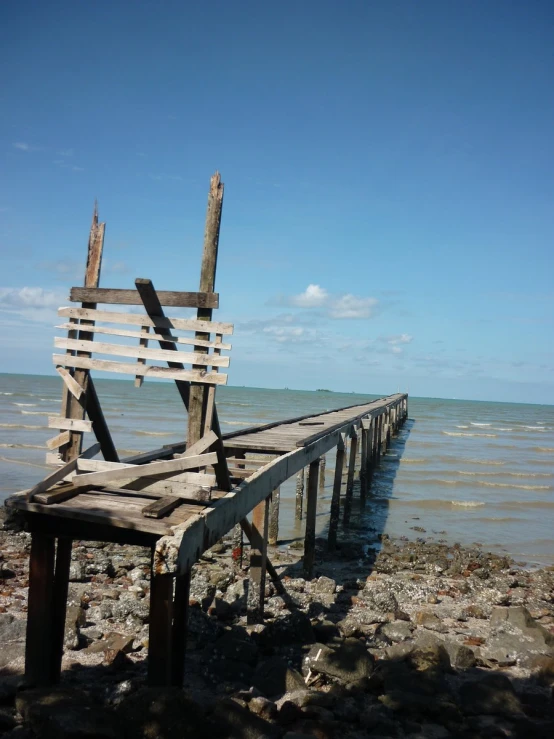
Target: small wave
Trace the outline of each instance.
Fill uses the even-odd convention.
[[[20,412],[25,415],[43,415],[47,416],[51,415],[51,411],[31,411],[21,410]]]
[[[0,461],[10,463],[26,466],[36,467],[43,469],[49,469],[48,465],[35,463],[23,460],[13,459],[1,456],[0,457]]]
[[[456,470],[456,474],[466,476],[495,476],[499,475],[520,478],[550,478],[554,477],[554,474],[550,473],[513,472],[503,471],[504,472],[482,471],[474,471]]]
[[[14,402],[13,404],[20,407],[33,407],[37,405],[36,403],[20,403]]]
[[[6,448],[35,449],[46,450],[46,447],[43,445],[21,444],[17,444],[3,443],[0,444],[0,448]]]
[[[501,466],[505,464],[505,462],[501,460],[481,459],[470,459],[466,460],[462,460],[474,464],[486,465]]]
[[[467,429],[470,427],[467,425],[456,425],[456,428],[463,429]]]
[[[554,448],[552,447],[545,447],[537,446],[539,447],[534,447],[533,446],[532,451],[536,451],[542,453],[554,453]]]
[[[0,424],[0,428],[26,429],[39,430],[47,430],[47,427],[43,426],[30,425],[16,424]]]
[[[15,394],[12,392],[0,392],[0,395],[9,396],[11,396]]]
[[[473,508],[485,506],[485,502],[475,501],[451,501],[451,505],[457,507]]]
[[[536,431],[540,431],[542,432],[546,430],[545,427],[537,426],[530,426],[526,425],[522,427],[527,430]]]
[[[487,427],[491,426],[491,423],[474,422],[470,422],[470,425],[478,427]]]
[[[223,423],[227,425],[234,426],[242,426],[247,427],[253,424],[251,421],[243,422],[245,421],[224,421],[222,420]]]
[[[423,464],[427,462],[427,460],[422,458],[406,458],[402,457],[401,460],[402,465],[407,464]]]
[[[151,431],[135,430],[132,432],[134,435],[145,436],[154,436],[159,437],[167,436],[171,436],[174,434],[171,432],[157,432]]]
[[[510,432],[514,430],[512,427],[491,427],[491,430],[498,431],[503,431]]]
[[[445,431],[441,431],[442,434],[454,437],[467,437],[490,438],[497,438],[497,434],[477,433],[473,433],[453,432]]]

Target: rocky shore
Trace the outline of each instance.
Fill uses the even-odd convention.
[[[221,542],[203,556],[193,573],[185,690],[146,687],[150,553],[145,548],[86,542],[74,543],[61,686],[50,689],[29,689],[22,681],[30,537],[15,520],[5,522],[0,533],[0,736],[12,739],[114,739],[119,737],[161,739],[236,737],[242,739],[392,737],[422,739],[497,737],[554,737],[554,567],[528,571],[507,558],[487,553],[480,547],[449,546],[432,540],[394,541],[385,538],[369,547],[345,541],[332,556],[319,541],[315,579],[308,581],[302,577],[300,551],[292,546],[272,550],[272,562],[282,574],[287,596],[279,595],[270,581],[266,587],[266,623],[248,627],[245,615],[247,572],[232,555],[230,543]]]

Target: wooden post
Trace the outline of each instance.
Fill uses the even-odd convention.
[[[52,590],[51,610],[52,628],[51,662],[51,679],[53,683],[58,683],[61,676],[61,667],[63,654],[69,579],[69,573],[71,561],[72,539],[58,538],[56,550],[54,580]]]
[[[247,624],[262,623],[264,614],[264,601],[266,574],[267,540],[270,499],[269,497],[254,508],[252,516],[252,533],[251,542],[249,580],[247,603]]]
[[[215,282],[224,188],[220,176],[217,171],[211,178],[207,209],[199,292],[214,292]],[[191,445],[201,438],[205,423],[206,407],[208,395],[207,389],[203,384],[193,385],[190,390],[188,429],[188,444]],[[199,308],[197,312],[197,319],[209,321],[212,319],[212,309],[204,308]],[[197,332],[196,337],[202,340],[209,340],[209,334]],[[195,346],[195,351],[199,353],[207,353],[208,349]],[[199,368],[195,364],[193,368]]]
[[[85,287],[96,288],[99,284],[105,228],[105,223],[99,223],[97,205],[95,205],[89,238],[87,262],[84,284]],[[62,416],[73,419],[82,420],[85,416],[86,399],[88,387],[88,370],[74,369],[73,378],[83,390],[83,394],[78,398],[72,395],[65,386],[62,404]],[[70,461],[81,454],[82,444],[82,432],[70,431],[70,441],[60,450],[63,461]],[[78,339],[92,341],[94,338],[94,334],[85,330],[79,330]],[[96,309],[96,303],[82,303],[83,308]],[[92,325],[94,321],[81,320],[80,326]],[[77,352],[78,356],[90,356],[89,352]]]
[[[350,433],[350,452],[349,459],[345,501],[343,521],[345,525],[349,522],[353,489],[355,470],[355,466],[357,450],[357,443],[358,439],[356,430],[353,426]]]
[[[361,440],[360,469],[360,497],[361,501],[365,501],[365,497],[367,492],[367,470],[368,448],[368,443],[369,427],[370,421],[367,419],[362,419]]]
[[[373,473],[374,455],[374,420],[370,415],[369,420],[369,425],[367,435],[367,443],[366,466],[366,472],[367,488],[369,490]]]
[[[381,413],[378,418],[378,436],[377,434],[378,441],[377,456],[378,464],[381,465],[381,460],[383,445],[383,414]]]
[[[108,427],[104,417],[92,378],[89,374],[88,379],[88,385],[86,399],[86,410],[93,427],[93,431],[97,439],[101,446],[101,450],[105,460],[113,462],[119,462],[119,458]]]
[[[152,567],[150,598],[148,669],[148,683],[153,686],[168,686],[172,684],[172,642],[173,622],[173,576],[170,574],[156,575]]]
[[[55,543],[54,537],[35,531],[32,536],[29,571],[29,585],[25,661],[25,676],[28,685],[41,687],[50,685],[52,681],[52,601],[53,595]]]
[[[328,547],[330,551],[336,550],[336,544],[338,523],[340,512],[340,496],[342,484],[342,479],[344,463],[345,449],[345,435],[341,434],[337,447],[334,475],[334,479],[330,513],[330,519],[328,537]]]
[[[178,575],[175,579],[175,591],[173,605],[173,619],[171,631],[172,646],[171,663],[171,684],[176,687],[182,687],[184,678],[185,657],[186,649],[188,619],[189,597],[190,590],[191,572],[190,571],[182,575]]]
[[[325,485],[325,476],[326,462],[326,458],[324,454],[320,459],[319,476],[319,490],[323,492]]]
[[[302,469],[297,473],[296,480],[295,512],[295,519],[299,521],[302,519],[303,511],[304,482],[305,471],[306,470]]]
[[[271,500],[269,512],[269,528],[268,541],[269,545],[274,546],[276,545],[278,540],[279,522],[280,492],[280,487],[277,487],[273,492],[271,496]]]
[[[304,558],[303,562],[304,566],[305,576],[308,580],[312,578],[315,558],[315,536],[317,503],[318,481],[320,459],[315,459],[309,466],[307,490],[307,501],[306,522],[304,552]]]

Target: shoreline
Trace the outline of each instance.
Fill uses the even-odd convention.
[[[335,554],[327,553],[324,540],[318,539],[314,580],[303,579],[298,544],[271,549],[272,562],[282,575],[288,598],[283,599],[267,581],[264,625],[246,625],[244,604],[247,573],[232,559],[230,545],[222,541],[206,553],[194,568],[190,596],[189,636],[184,690],[146,687],[146,657],[150,554],[144,548],[85,542],[74,542],[61,686],[42,690],[22,689],[29,535],[17,527],[0,530],[2,545],[0,604],[0,695],[4,695],[0,726],[7,737],[90,736],[67,733],[68,716],[92,706],[93,736],[165,737],[196,736],[279,737],[283,736],[352,737],[381,736],[415,737],[546,736],[554,735],[554,566],[525,570],[509,557],[486,552],[482,546],[464,547],[423,540],[393,541],[382,535],[379,552],[358,542],[343,541]],[[146,734],[146,727],[163,705],[158,733]],[[177,718],[190,733],[171,733],[170,721]]]

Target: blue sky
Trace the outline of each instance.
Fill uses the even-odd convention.
[[[101,221],[107,221],[102,286],[131,287],[136,276],[151,277],[159,289],[196,290],[209,176],[218,168],[226,185],[217,284],[222,299],[218,318],[236,323],[229,384],[388,393],[401,389],[416,395],[554,403],[553,309],[554,83],[554,5],[548,1],[315,1],[182,3],[177,1],[19,2],[7,0],[0,5],[0,153],[2,174],[0,181],[0,371],[50,373],[55,307],[67,303],[68,287],[82,282],[93,199],[98,198]]]

